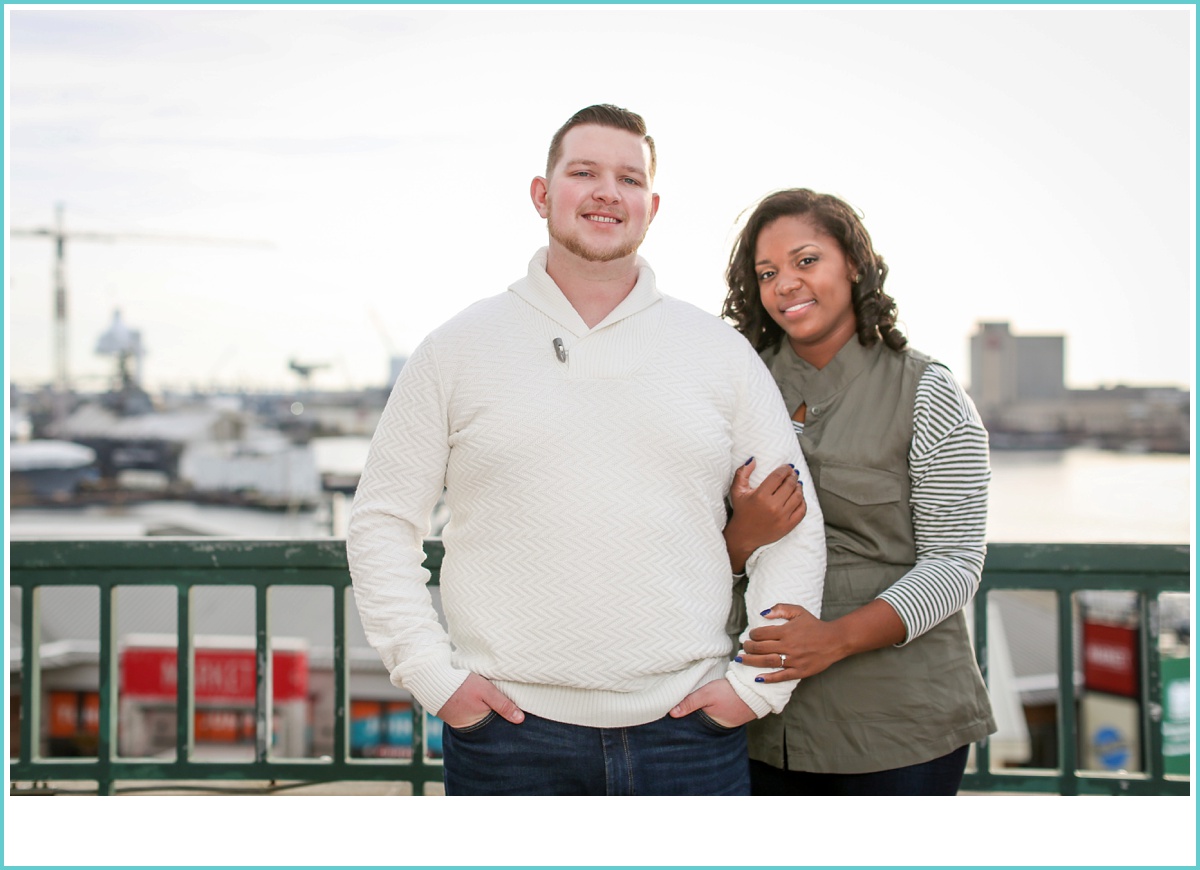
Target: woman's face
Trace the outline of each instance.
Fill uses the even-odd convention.
[[[854,268],[835,239],[816,226],[807,216],[785,216],[772,221],[759,232],[755,247],[755,269],[762,303],[768,314],[783,329],[796,355],[818,368],[823,368],[856,333],[856,321],[851,298]]]

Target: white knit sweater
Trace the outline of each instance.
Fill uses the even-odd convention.
[[[752,627],[766,623],[758,614],[778,602],[800,603],[819,616],[825,567],[823,518],[779,392],[765,367],[746,341],[719,318],[657,292],[653,273],[642,260],[637,285],[605,320],[590,330],[546,273],[544,248],[509,292],[478,302],[430,334],[407,360],[376,430],[351,513],[347,549],[362,624],[397,686],[406,687],[429,711],[438,711],[472,671],[485,677],[529,713],[573,724],[608,727],[636,725],[662,717],[689,692],[724,675],[757,715],[781,711],[796,683],[754,683],[761,670],[732,662],[726,629],[732,582],[723,536],[725,497],[736,469],[754,455],[757,481],[783,462],[795,463],[807,488],[808,517],[783,540],[756,553],[746,601]],[[442,602],[450,636],[442,628],[428,594],[422,547],[430,513],[444,486],[451,519],[443,531]],[[567,361],[558,359],[553,340],[561,339]]]

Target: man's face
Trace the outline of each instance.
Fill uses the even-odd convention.
[[[547,179],[535,179],[531,192],[539,213],[547,219],[551,243],[589,262],[607,262],[624,258],[636,253],[658,208],[658,195],[651,192],[652,180],[649,174],[649,147],[639,135],[628,131],[590,124],[573,127],[563,138],[560,158]]]

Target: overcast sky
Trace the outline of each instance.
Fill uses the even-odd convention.
[[[661,210],[643,248],[664,290],[717,314],[724,296],[723,271],[738,214],[771,189],[799,185],[837,194],[857,206],[892,272],[888,284],[914,345],[944,360],[969,382],[967,342],[979,319],[1008,320],[1019,334],[1066,333],[1069,384],[1192,382],[1194,237],[1192,8],[557,7],[8,8],[8,216],[12,229],[49,226],[61,201],[69,230],[268,241],[270,249],[167,241],[67,241],[70,371],[82,387],[103,386],[114,364],[93,352],[116,307],[142,336],[148,385],[297,385],[287,360],[326,364],[312,383],[329,388],[384,383],[390,353],[407,353],[431,329],[473,301],[505,290],[546,236],[527,194],[554,130],[579,107],[609,101],[643,113],[659,146]],[[53,246],[46,239],[10,239],[6,259],[9,377],[23,383],[46,382],[53,372]]]

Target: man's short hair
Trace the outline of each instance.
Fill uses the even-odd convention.
[[[654,177],[656,169],[656,153],[653,138],[648,134],[644,119],[632,111],[609,104],[597,104],[578,111],[554,134],[549,149],[546,168],[547,178],[551,174],[560,156],[563,139],[568,131],[577,126],[590,124],[623,130],[642,136],[649,148],[650,159],[649,168],[650,178]]]

